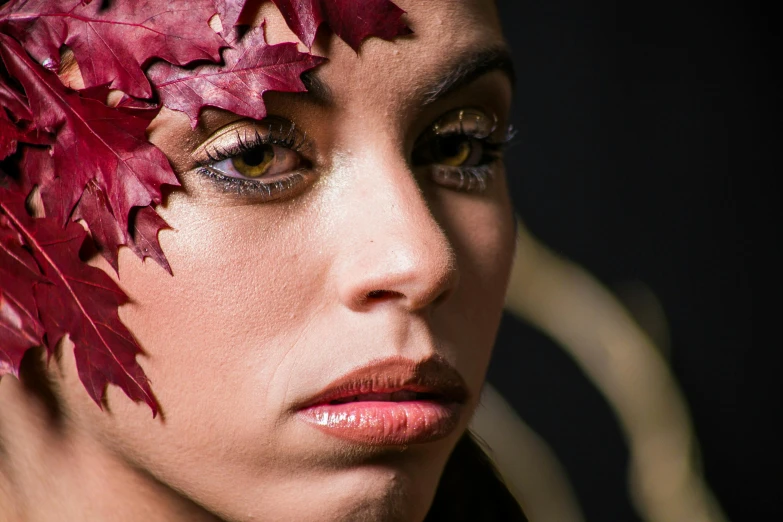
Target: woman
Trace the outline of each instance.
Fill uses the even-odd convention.
[[[151,382],[163,415],[151,421],[148,407],[132,402],[110,385],[101,411],[85,391],[68,345],[47,365],[35,365],[39,352],[25,360],[21,380],[0,380],[1,503],[11,520],[345,520],[523,519],[464,433],[479,396],[500,316],[514,248],[514,227],[501,161],[512,89],[505,47],[492,1],[398,2],[415,34],[390,41],[368,38],[357,53],[334,34],[321,30],[311,52],[329,59],[307,75],[308,94],[266,93],[267,119],[257,121],[211,107],[202,111],[195,130],[185,113],[164,108],[148,127],[149,140],[165,153],[182,183],[156,209],[171,227],[158,236],[173,275],[120,249],[117,275],[102,256],[90,261],[113,276],[130,298],[119,315],[145,352],[139,360]],[[298,41],[275,6],[265,2],[252,17],[270,44]],[[66,67],[62,81],[78,87],[80,70]]]

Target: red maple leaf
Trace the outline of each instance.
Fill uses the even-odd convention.
[[[8,373],[18,376],[19,366],[23,356],[28,349],[43,344],[44,329],[37,316],[37,309],[31,289],[33,285],[44,280],[32,256],[24,247],[23,239],[4,214],[0,213],[0,377]]]
[[[64,45],[70,47],[73,51],[86,87],[106,85],[135,97],[148,98],[153,94],[142,69],[156,57],[181,66],[197,60],[219,61],[219,49],[226,44],[208,25],[209,19],[217,12],[212,0],[171,0],[164,2],[145,0],[114,2],[105,10],[101,1],[86,2],[82,0],[13,0],[0,9],[0,31],[15,38],[37,62],[53,71],[60,67],[60,50]]]
[[[308,48],[312,47],[318,28],[322,23],[326,23],[332,31],[346,42],[357,52],[363,40],[368,37],[375,36],[383,39],[390,40],[397,36],[409,34],[413,31],[400,19],[405,12],[389,0],[273,0],[293,32]]]
[[[10,119],[6,113],[7,112],[0,107],[0,160],[4,159],[16,151],[18,141],[23,141],[25,137],[25,133],[13,122]]]
[[[171,268],[163,252],[158,240],[158,234],[161,229],[170,228],[168,224],[157,213],[152,206],[147,206],[135,209],[131,216],[131,227],[132,235],[128,245],[140,259],[150,257],[169,273],[173,275]]]
[[[15,119],[31,121],[32,115],[26,100],[24,96],[16,90],[10,87],[0,75],[0,106],[6,109]]]
[[[13,277],[2,280],[2,294],[15,295],[22,289],[22,295],[34,296],[35,308],[41,324],[46,329],[46,347],[51,354],[63,336],[68,334],[73,344],[79,377],[93,400],[101,407],[108,383],[118,385],[133,401],[145,401],[156,415],[157,405],[144,372],[136,360],[136,356],[141,350],[127,328],[121,323],[117,311],[118,307],[127,301],[127,297],[106,273],[81,261],[78,253],[86,237],[86,231],[76,223],[70,223],[64,230],[56,221],[46,218],[30,218],[25,208],[23,194],[0,188],[0,214],[5,221],[0,236],[0,258],[10,264],[9,258],[15,254],[21,261],[11,266]],[[25,345],[17,343],[2,364],[18,371],[19,347]],[[29,296],[23,303],[29,313],[30,302]],[[26,250],[32,255],[17,255]],[[30,256],[39,270],[34,270]]]
[[[43,144],[50,143],[52,138],[45,133],[41,133],[28,121],[23,121],[13,122],[6,112],[0,106],[0,161],[6,158],[17,150],[18,143]]]
[[[215,7],[219,15],[224,34],[231,34],[233,27],[238,24],[245,4],[245,0],[214,0]]]
[[[107,260],[117,273],[118,269],[118,247],[125,245],[129,247],[142,259],[149,256],[171,274],[171,269],[157,239],[158,232],[163,228],[169,227],[151,206],[133,210],[129,222],[129,228],[123,229],[111,213],[109,209],[108,199],[105,193],[93,179],[88,184],[73,214],[73,220],[83,219],[88,225],[90,232],[98,250]]]
[[[241,21],[245,0],[172,0],[163,4],[149,0],[106,3],[88,0],[12,0],[0,6],[0,160],[17,151],[19,179],[11,182],[0,171],[0,375],[17,373],[26,350],[44,344],[51,353],[66,334],[72,339],[79,376],[90,396],[101,406],[108,383],[117,384],[133,401],[145,401],[156,414],[158,406],[136,357],[141,349],[120,320],[117,310],[128,298],[106,273],[83,262],[78,255],[87,234],[74,220],[86,221],[93,241],[116,270],[118,247],[127,245],[142,258],[151,257],[171,271],[156,237],[166,224],[151,206],[162,201],[161,184],[179,185],[165,155],[146,140],[146,128],[161,107],[152,100],[151,79],[166,106],[187,113],[194,126],[204,105],[222,108],[250,118],[265,118],[264,91],[305,92],[300,76],[325,60],[297,50],[296,44],[266,45],[262,27],[239,33],[232,27]],[[310,47],[322,22],[357,50],[363,39],[371,35],[387,39],[411,32],[400,19],[404,12],[388,0],[274,0],[296,34]],[[86,88],[75,91],[64,86],[56,74],[64,45],[72,49]],[[33,218],[26,212],[24,200],[38,186],[47,217]],[[231,35],[231,48],[206,22],[217,12],[221,15],[225,34]],[[105,104],[110,87],[125,92],[115,108]],[[156,59],[160,59],[149,69],[150,81],[143,70]]]
[[[20,306],[15,296],[11,294],[0,285],[0,378],[5,374],[11,374],[18,377],[22,358],[28,349],[42,344],[42,338],[44,334],[43,326],[31,313],[31,311]],[[4,247],[0,244],[0,255]],[[3,238],[0,238],[2,244]]]
[[[23,166],[28,178],[27,184],[39,184],[47,215],[63,225],[68,221],[88,182],[92,180],[106,195],[104,205],[125,235],[129,228],[128,216],[133,207],[143,207],[161,202],[161,184],[179,185],[177,180],[164,154],[147,140],[145,130],[158,111],[123,107],[112,108],[89,96],[105,97],[106,88],[88,90],[78,93],[64,87],[57,76],[34,63],[17,42],[0,33],[0,55],[9,73],[17,79],[25,90],[36,127],[57,134],[49,152],[44,150],[30,151],[35,160],[24,159]]]
[[[295,43],[268,45],[265,39],[263,26],[251,29],[240,37],[238,31],[232,31],[231,47],[223,51],[224,65],[207,64],[192,68],[180,68],[164,62],[153,64],[148,71],[148,75],[158,91],[162,102],[166,107],[186,113],[190,119],[192,127],[196,127],[201,109],[206,106],[221,108],[246,117],[261,120],[267,115],[262,96],[264,92],[271,90],[282,92],[304,92],[306,89],[299,76],[321,63],[326,59],[298,51]]]
[[[0,160],[4,159],[15,152],[19,142],[34,143],[40,144],[49,142],[49,137],[40,132],[31,124],[32,114],[24,96],[9,85],[0,73]]]

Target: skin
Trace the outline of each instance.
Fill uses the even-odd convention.
[[[159,235],[175,277],[122,249],[118,281],[132,299],[119,313],[146,352],[140,359],[162,408],[162,417],[152,420],[147,406],[133,403],[112,386],[103,412],[90,400],[79,381],[69,346],[45,368],[49,400],[12,378],[0,381],[0,496],[22,520],[385,520],[416,521],[425,517],[447,458],[467,424],[482,386],[501,311],[514,247],[514,229],[501,161],[486,191],[480,194],[461,192],[433,183],[426,167],[411,167],[413,144],[441,115],[461,107],[476,107],[497,116],[502,130],[510,106],[511,86],[507,76],[497,70],[422,108],[430,84],[477,50],[504,46],[494,8],[490,1],[440,0],[428,2],[399,1],[416,35],[391,41],[367,40],[358,55],[338,38],[321,31],[312,52],[330,59],[315,74],[332,92],[330,103],[315,103],[305,95],[273,94],[265,96],[268,112],[287,118],[307,132],[310,181],[304,189],[279,201],[264,202],[223,190],[195,170],[194,153],[218,129],[240,118],[220,111],[207,111],[199,128],[192,132],[185,115],[164,109],[150,128],[150,139],[168,155],[183,183],[158,210],[173,228]],[[436,354],[452,364],[467,382],[472,397],[455,432],[443,440],[406,447],[362,446],[331,437],[298,420],[290,408],[342,375],[374,360],[397,355],[416,361]],[[274,8],[265,3],[257,17],[266,20],[268,42],[296,41]],[[91,262],[116,277],[99,257]]]

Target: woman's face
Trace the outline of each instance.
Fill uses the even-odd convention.
[[[511,94],[510,80],[498,62],[485,59],[505,48],[492,2],[457,0],[399,1],[415,34],[389,42],[370,38],[357,53],[332,35],[322,35],[312,51],[329,59],[312,73],[311,94],[271,94],[264,97],[273,123],[257,123],[218,110],[205,110],[200,127],[193,132],[185,115],[165,110],[152,124],[149,138],[171,158],[184,187],[171,193],[159,211],[173,228],[159,234],[174,275],[121,251],[119,281],[132,300],[119,313],[146,352],[140,359],[162,408],[162,417],[152,420],[147,406],[132,403],[115,387],[109,389],[107,410],[99,411],[80,387],[72,361],[66,360],[59,376],[69,417],[105,450],[226,519],[301,520],[414,520],[425,515],[449,453],[466,426],[479,395],[500,315],[513,247],[513,221],[498,150],[504,137]],[[398,396],[404,407],[385,396],[359,398],[362,404],[325,406],[316,412],[302,408],[344,375],[364,392],[381,392],[382,386],[434,393],[436,406],[425,396]],[[269,2],[262,9],[268,42],[296,41]]]

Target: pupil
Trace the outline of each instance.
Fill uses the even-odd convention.
[[[440,152],[443,157],[449,158],[463,154],[466,146],[464,139],[457,137],[450,137],[452,138],[447,138],[441,141],[440,146]]]
[[[260,165],[266,161],[268,161],[271,152],[267,146],[265,146],[244,153],[242,157],[243,162],[248,166],[253,167]]]

